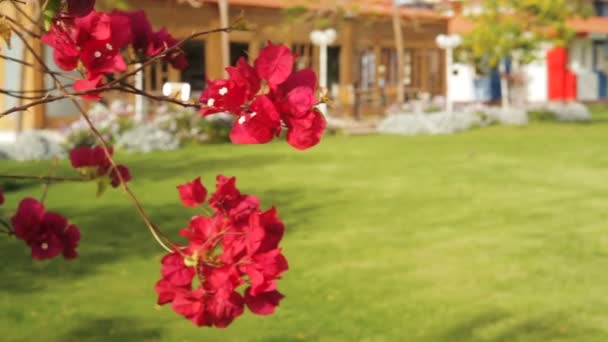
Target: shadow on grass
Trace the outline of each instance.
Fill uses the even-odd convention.
[[[125,205],[81,208],[53,207],[53,211],[63,213],[81,228],[80,256],[77,260],[67,261],[60,257],[47,261],[34,261],[29,254],[29,249],[21,240],[0,238],[0,258],[11,262],[2,263],[0,274],[3,280],[0,284],[0,290],[9,293],[28,293],[54,286],[59,286],[67,280],[95,274],[98,268],[131,257],[149,258],[151,262],[158,262],[163,251],[156,243],[131,205],[125,203]],[[308,200],[304,206],[298,200],[306,189],[294,188],[267,192],[260,195],[264,199],[269,200],[277,206],[280,215],[288,225],[287,232],[309,228],[310,219],[318,208],[324,205],[323,196],[312,202]],[[152,219],[169,237],[174,238],[179,242],[185,242],[178,235],[178,231],[187,225],[189,218],[193,215],[193,211],[182,207],[176,202],[174,206],[144,206]]]
[[[103,342],[110,341],[149,341],[160,340],[162,335],[161,330],[156,328],[146,327],[143,322],[124,317],[113,317],[111,318],[105,318],[83,319],[78,327],[74,329],[61,338],[61,341],[77,342],[86,341],[94,342],[95,341]]]
[[[460,323],[446,330],[435,340],[442,341],[477,341],[481,340],[486,341],[500,342],[515,341],[548,341],[562,339],[582,340],[586,337],[591,336],[596,336],[600,333],[597,329],[581,326],[567,326],[569,321],[566,316],[566,312],[562,313],[548,314],[538,318],[532,318],[515,323],[493,336],[484,337],[480,333],[487,329],[491,329],[505,321],[513,319],[513,316],[503,311],[497,310],[485,312]]]
[[[128,165],[133,171],[135,175],[141,174],[141,179],[156,180],[177,175],[182,175],[186,171],[195,174],[203,172],[231,175],[233,170],[255,170],[255,168],[275,163],[280,158],[281,154],[273,155],[263,155],[253,154],[236,158],[228,154],[225,158],[212,158],[205,155],[205,151],[201,149],[200,155],[197,155],[198,150],[192,149],[179,151],[174,154],[156,154],[154,159],[145,157],[145,155],[134,155],[132,160],[128,161]]]

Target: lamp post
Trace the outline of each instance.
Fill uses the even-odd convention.
[[[453,50],[462,43],[462,39],[460,35],[456,34],[447,35],[441,34],[436,37],[436,42],[438,46],[446,51],[446,74],[445,78],[446,86],[446,111],[451,118],[453,111],[453,105],[452,98],[450,92],[449,85],[449,81],[452,73],[453,59]]]
[[[332,44],[337,38],[337,34],[335,29],[330,28],[323,30],[313,30],[310,34],[310,39],[314,45],[319,46],[319,86],[323,89],[327,90],[328,86],[327,73],[328,55],[327,53],[328,45]],[[319,107],[320,111],[327,116],[327,105],[323,103]]]

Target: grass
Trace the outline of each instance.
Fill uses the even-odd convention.
[[[608,116],[605,111],[591,124],[535,123],[527,127],[492,127],[449,136],[421,137],[377,136],[327,138],[320,147],[303,154],[282,143],[252,147],[224,145],[189,148],[178,152],[118,157],[132,168],[135,179],[133,186],[153,218],[163,228],[175,233],[194,212],[179,206],[174,185],[201,174],[209,185],[217,172],[236,176],[243,191],[260,195],[265,207],[275,204],[288,227],[283,247],[292,267],[278,286],[287,295],[276,315],[267,318],[246,314],[225,330],[198,329],[166,308],[156,308],[152,286],[159,276],[159,260],[162,255],[123,195],[117,191],[95,200],[93,185],[55,185],[50,192],[48,206],[69,216],[82,230],[81,258],[71,263],[58,260],[41,263],[31,261],[21,242],[0,239],[0,329],[3,341],[150,341],[606,341],[608,337],[608,152]],[[0,172],[44,174],[49,163],[1,163]],[[13,208],[20,197],[40,194],[37,183],[10,186],[6,208]]]

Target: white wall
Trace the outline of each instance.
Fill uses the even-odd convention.
[[[539,59],[532,63],[522,67],[522,72],[524,76],[526,86],[527,102],[544,102],[548,101],[548,68],[546,60],[546,52],[544,52],[545,57]]]
[[[68,116],[77,114],[79,113],[76,107],[71,100],[67,99],[63,99],[58,101],[46,104],[46,115],[52,117]],[[64,72],[54,63],[52,49],[46,46],[43,46],[44,54],[45,61],[51,70],[56,71]],[[54,87],[54,80],[50,77],[46,76],[44,81],[45,87],[50,88]],[[60,80],[69,84],[73,82],[64,78],[60,78]],[[73,72],[72,73],[73,76],[80,77],[79,73]]]
[[[455,63],[452,67],[452,72],[450,75],[448,83],[448,91],[453,102],[470,102],[475,101],[474,79],[475,75],[474,68],[468,64]]]
[[[569,47],[569,64],[570,68],[577,76],[577,100],[588,101],[597,100],[599,97],[599,80],[597,75],[593,69],[593,54],[592,41],[587,38],[580,38],[574,40]]]
[[[2,84],[2,89],[9,90],[21,90],[22,86],[22,65],[18,63],[6,60],[5,63],[5,77],[1,84]],[[11,39],[11,50],[4,44],[0,44],[0,49],[6,56],[20,60],[23,60],[24,47],[23,42],[14,34]],[[3,111],[16,106],[20,103],[19,99],[13,97],[2,95],[5,96],[5,108],[0,108]],[[16,117],[17,113],[14,114]]]

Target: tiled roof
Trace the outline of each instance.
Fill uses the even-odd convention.
[[[392,15],[392,0],[362,0],[358,1],[350,0],[335,0],[314,2],[303,0],[229,0],[229,5],[269,8],[285,8],[297,6],[303,6],[315,9],[326,8],[334,8],[340,6],[346,9],[353,8],[355,12],[359,12],[363,14],[388,15]],[[433,10],[429,9],[410,7],[401,7],[400,12],[403,17],[411,17],[423,19],[429,19],[446,20],[443,15]],[[205,2],[219,2],[216,0],[208,0]]]
[[[582,18],[569,20],[567,23],[568,27],[576,31],[576,33],[593,33],[608,34],[608,17],[604,17],[594,16],[595,17]],[[448,26],[448,31],[451,33],[466,33],[472,31],[475,25],[470,19],[462,16],[456,16],[449,19]]]

